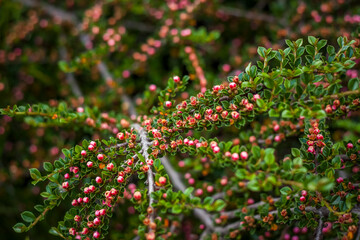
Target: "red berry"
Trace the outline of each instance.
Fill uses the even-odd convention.
[[[101,161],[105,158],[104,157],[103,154],[98,154],[97,157],[98,160]]]
[[[118,184],[119,183],[122,183],[124,180],[125,179],[121,176],[120,175],[117,179]]]
[[[240,154],[241,159],[246,160],[248,157],[248,153],[246,151],[242,151]]]
[[[69,183],[67,182],[63,182],[62,185],[63,188],[65,189],[69,188]]]
[[[83,228],[82,232],[80,232],[84,235],[88,234],[89,231],[88,228]]]
[[[347,146],[348,149],[352,149],[353,148],[353,144],[352,143],[348,143]]]
[[[305,202],[306,200],[307,199],[303,196],[301,196],[300,199],[301,202]]]
[[[236,83],[232,82],[229,84],[230,89],[235,89],[237,87]]]
[[[89,202],[89,198],[88,197],[84,197],[83,200],[84,203],[88,203]]]
[[[108,165],[107,163],[107,168],[110,172],[111,171],[114,169],[114,164],[113,163],[109,163]]]
[[[307,195],[307,191],[306,190],[302,190],[301,193],[302,196],[306,197]]]
[[[133,196],[135,200],[140,200],[141,198],[141,193],[138,191],[136,191]]]
[[[253,97],[255,102],[256,101],[259,99],[261,99],[261,98],[259,94],[255,94]]]
[[[170,101],[166,101],[165,104],[166,107],[169,108],[172,106],[172,102]]]
[[[102,181],[101,177],[97,176],[99,177],[96,177],[95,182],[96,180],[96,183],[100,184]]]
[[[94,167],[93,166],[93,163],[90,161],[87,162],[87,167],[90,168]]]
[[[69,173],[66,173],[64,176],[65,179],[69,179],[70,177]]]
[[[319,134],[316,136],[317,140],[323,140],[324,139],[323,135]]]
[[[167,180],[166,178],[162,176],[162,177],[159,178],[159,181],[160,185],[165,185]]]
[[[213,149],[214,154],[215,153],[219,153],[220,152],[220,148],[217,146],[216,145]]]
[[[71,204],[73,205],[71,206],[77,206],[78,205],[78,201],[75,199],[74,199]]]
[[[95,225],[99,225],[101,221],[100,220],[99,218],[95,218],[93,221],[93,222]]]
[[[274,125],[273,129],[275,132],[279,130],[280,128],[281,127],[277,124],[275,125]]]
[[[232,114],[231,115],[233,119],[237,119],[241,116],[240,115],[238,112],[234,111],[230,113]]]
[[[278,135],[276,135],[274,139],[276,142],[280,142],[281,140],[280,136]]]
[[[96,188],[94,187],[96,186],[90,185],[88,189],[89,189],[89,192],[94,192]]]
[[[156,91],[156,87],[157,89],[156,85],[152,84],[149,86],[149,90],[153,92]]]
[[[88,148],[89,151],[92,151],[96,148],[92,145],[89,145]]]
[[[124,140],[125,138],[125,137],[124,133],[121,132],[117,134],[117,138],[120,140]]]
[[[81,221],[81,217],[79,215],[75,215],[74,220],[74,221],[79,222]]]
[[[216,92],[217,92],[221,89],[220,85],[216,85],[213,87],[213,91]]]
[[[341,183],[344,181],[342,177],[339,177],[339,179],[338,177],[336,181],[338,181],[336,182],[340,184]]]
[[[174,75],[173,80],[175,83],[179,83],[180,81],[180,77],[179,76],[175,76]]]
[[[93,234],[93,237],[97,239],[98,238],[100,237],[100,233],[97,231],[96,230]]]
[[[95,141],[92,141],[91,140],[90,145],[93,145],[95,148],[97,145]]]
[[[231,157],[233,161],[237,161],[239,158],[239,154],[237,153],[233,153],[231,156]]]
[[[82,156],[86,156],[87,155],[86,150],[82,150],[81,153]]]

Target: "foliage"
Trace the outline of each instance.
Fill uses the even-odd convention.
[[[18,157],[29,170],[29,176],[43,200],[33,211],[25,210],[20,215],[22,220],[12,227],[17,234],[27,232],[54,211],[63,218],[50,228],[50,234],[66,239],[128,239],[136,237],[143,239],[189,239],[192,234],[204,239],[266,239],[333,238],[352,239],[359,234],[359,165],[360,153],[359,124],[360,92],[356,66],[360,57],[359,40],[350,36],[358,34],[349,22],[358,21],[356,16],[347,15],[341,21],[331,16],[347,6],[340,1],[320,5],[327,23],[334,23],[331,34],[327,34],[330,44],[324,39],[308,36],[271,45],[265,41],[264,47],[243,46],[250,54],[232,56],[230,62],[216,68],[210,67],[230,56],[216,53],[218,49],[231,49],[226,41],[237,39],[227,36],[233,27],[229,17],[237,16],[253,24],[265,21],[278,22],[272,30],[260,26],[257,38],[269,32],[282,40],[284,20],[278,17],[286,10],[280,0],[267,5],[265,13],[250,14],[226,7],[218,1],[198,1],[182,3],[147,3],[143,5],[141,1],[100,1],[85,12],[80,23],[78,18],[86,1],[56,3],[57,7],[23,0],[22,5],[36,9],[31,11],[14,2],[5,2],[1,12],[12,10],[14,15],[3,17],[21,19],[25,8],[30,22],[18,20],[17,26],[27,26],[31,34],[19,35],[14,31],[1,42],[9,45],[0,55],[0,67],[11,66],[0,76],[7,81],[0,88],[9,88],[10,78],[16,76],[15,71],[21,69],[19,81],[40,81],[40,85],[51,87],[56,96],[47,103],[27,104],[47,101],[49,93],[30,84],[31,94],[21,101],[28,86],[20,85],[13,89],[15,97],[0,103],[7,105],[0,109],[4,124],[0,132],[11,135],[18,130],[16,119],[23,119],[25,128],[38,129],[35,134],[28,132],[31,142],[30,151],[37,159],[30,163],[22,152]],[[292,39],[310,32],[296,29],[297,17],[310,15],[314,23],[309,27],[315,33],[323,32],[322,18],[310,3],[289,1],[289,5],[298,4],[292,25],[287,28]],[[218,18],[229,23],[217,28],[199,26],[191,22],[192,17],[209,25]],[[335,42],[335,23],[344,26],[342,34]],[[149,38],[137,51],[136,48],[143,35]],[[57,36],[55,45],[43,47],[41,43],[53,40]],[[27,36],[31,39],[20,49],[20,41]],[[26,138],[24,133],[16,133],[15,139]],[[54,161],[49,161],[49,155],[60,156]],[[145,35],[155,27],[158,33]],[[69,46],[79,40],[83,46]],[[52,79],[58,78],[65,84],[61,85]],[[146,22],[151,17],[162,21]],[[41,50],[49,53],[30,54]],[[246,36],[241,41],[252,42]],[[245,71],[230,71],[241,67]],[[34,140],[44,136],[44,142]],[[201,9],[206,4],[210,4],[208,9]],[[245,4],[246,11],[252,7]]]

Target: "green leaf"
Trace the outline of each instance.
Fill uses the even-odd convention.
[[[223,200],[219,199],[214,202],[214,207],[216,211],[221,211],[226,205],[226,204]]]
[[[187,197],[188,196],[194,191],[194,188],[192,187],[190,187],[188,188],[184,191],[184,193]]]
[[[59,231],[56,227],[52,227],[49,231],[49,233],[55,236],[60,236]]]
[[[35,168],[32,168],[29,170],[31,178],[34,180],[39,180],[37,179],[41,178],[41,174],[39,170]]]
[[[51,172],[55,169],[54,168],[53,165],[49,162],[44,162],[43,165],[43,167],[46,171]]]
[[[265,148],[265,155],[264,160],[267,165],[271,165],[275,162],[275,158],[274,153],[275,149],[271,148],[267,148],[266,150]]]
[[[260,108],[264,108],[266,106],[264,100],[262,99],[258,99],[257,101],[256,99],[256,103]]]
[[[283,195],[289,195],[291,193],[292,189],[290,187],[286,186],[280,189],[280,193]]]
[[[257,51],[260,56],[264,58],[265,58],[265,54],[266,50],[265,48],[260,46],[261,47],[258,47]]]
[[[300,150],[296,148],[291,148],[291,154],[295,157],[300,157]]]
[[[171,213],[178,214],[182,212],[182,209],[179,204],[177,204],[173,206],[171,210],[173,212]]]
[[[21,233],[25,231],[26,231],[27,228],[25,224],[21,223],[18,223],[13,226],[13,230],[17,233]]]
[[[317,39],[313,36],[308,36],[308,41],[311,45],[315,45],[315,43]]]
[[[292,118],[293,116],[293,115],[290,110],[284,110],[281,115],[283,119],[284,118]]]
[[[31,212],[30,211],[26,211],[22,213],[21,216],[24,221],[27,222],[31,223],[32,222],[36,219],[35,215]]]
[[[357,78],[352,78],[354,79],[350,79],[349,83],[348,81],[348,86],[349,90],[355,90],[359,89],[359,79]]]
[[[327,43],[327,40],[321,39],[323,40],[320,40],[317,44],[317,46],[318,50],[319,50],[324,47]]]

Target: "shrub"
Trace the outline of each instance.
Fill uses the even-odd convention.
[[[337,47],[332,46],[325,40],[311,36],[285,41],[286,46],[277,48],[258,47],[256,60],[247,64],[239,73],[229,73],[227,65],[222,66],[228,81],[220,83],[213,75],[209,85],[207,74],[199,64],[195,49],[186,43],[208,44],[219,38],[218,33],[184,28],[181,24],[171,39],[175,43],[182,41],[180,46],[188,61],[190,75],[168,73],[167,83],[147,84],[148,89],[138,84],[126,80],[132,72],[127,69],[128,63],[123,63],[120,70],[113,68],[115,75],[124,77],[123,82],[116,81],[108,67],[117,64],[103,62],[105,56],[120,58],[114,50],[121,48],[119,42],[107,37],[112,31],[104,31],[103,40],[77,28],[80,39],[89,50],[70,61],[66,60],[67,50],[60,45],[59,54],[64,56],[58,63],[75,98],[60,102],[15,105],[0,109],[0,113],[14,118],[23,118],[28,125],[40,128],[38,136],[56,135],[50,129],[66,129],[79,135],[70,141],[74,146],[61,149],[61,156],[54,162],[42,161],[42,166],[30,168],[31,183],[40,185],[43,203],[35,206],[36,213],[27,210],[20,215],[23,221],[12,226],[16,233],[27,232],[57,207],[67,208],[62,220],[49,230],[51,234],[66,239],[103,239],[111,232],[112,238],[165,239],[190,239],[194,236],[201,239],[284,239],[333,238],[352,239],[359,234],[359,171],[360,145],[358,120],[360,101],[359,79],[355,65],[360,57],[358,42],[345,36],[337,38]],[[80,72],[91,77],[91,69],[96,69],[107,84],[98,84],[97,95],[103,97],[96,102],[84,96],[74,76]],[[82,26],[92,25],[92,32],[97,31],[97,14],[107,8],[99,4],[87,13]],[[44,3],[39,8],[77,26],[75,17]],[[148,50],[150,45],[162,45],[161,40],[154,40],[141,50],[146,53],[133,54],[135,60],[143,63],[156,49]],[[92,49],[92,42],[106,41],[107,45]],[[130,88],[135,88],[139,100],[133,100]],[[130,9],[136,14],[139,6],[136,2]],[[346,129],[348,136],[341,136],[339,129]],[[48,79],[34,70],[28,70],[37,72],[37,79]],[[33,1],[20,1],[34,7]],[[310,12],[315,21],[320,16]],[[92,86],[85,86],[91,95]],[[110,222],[110,218],[116,218],[117,223]],[[201,1],[190,6],[199,7]],[[75,37],[66,32],[68,38]]]

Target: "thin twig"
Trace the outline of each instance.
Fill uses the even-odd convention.
[[[321,240],[322,238],[323,221],[323,215],[322,211],[319,211],[319,217],[320,215],[319,221],[318,228],[317,226],[315,240]]]
[[[142,148],[142,155],[144,156],[145,160],[148,160],[149,159],[149,155],[147,151],[150,146],[149,142],[147,139],[147,132],[138,124],[134,124],[132,125],[136,131],[138,131],[140,137]],[[153,208],[152,207],[152,203],[153,205],[154,200],[151,195],[154,191],[154,179],[152,170],[151,165],[150,165],[146,164],[149,168],[147,172],[148,189],[149,201],[149,207]],[[150,217],[149,218],[151,223],[154,222],[154,210],[150,215],[149,213]],[[150,227],[149,230],[151,232],[153,231]]]

